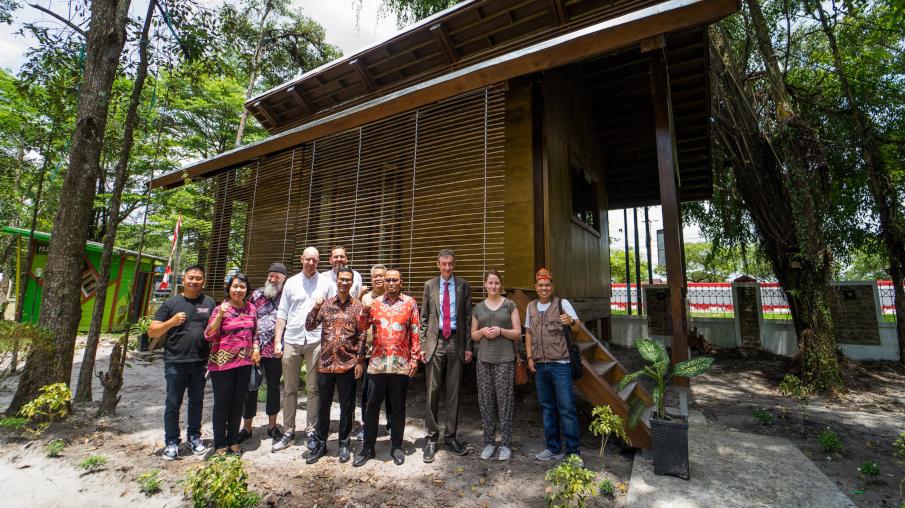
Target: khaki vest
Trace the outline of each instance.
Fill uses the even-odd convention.
[[[537,308],[538,300],[531,301],[526,308],[530,318],[530,325],[529,329],[532,335],[532,358],[537,362],[543,362],[561,360],[566,360],[570,358],[562,324],[559,319],[559,307],[560,301],[558,297],[554,297],[546,311],[541,315]]]

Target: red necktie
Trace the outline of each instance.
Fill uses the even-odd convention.
[[[445,289],[445,297],[442,306],[443,323],[442,328],[442,333],[444,338],[447,339],[451,336],[451,320],[450,322],[451,309],[450,300],[449,281],[444,281]]]

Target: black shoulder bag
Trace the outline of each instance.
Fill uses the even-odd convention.
[[[582,364],[579,346],[572,342],[572,332],[570,326],[563,325],[563,332],[569,354],[570,363],[571,377],[574,380],[582,377]],[[562,304],[562,298],[557,298],[558,308],[558,316],[563,315]]]

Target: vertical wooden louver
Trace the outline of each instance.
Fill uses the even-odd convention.
[[[217,176],[213,189],[216,201],[208,260],[209,280],[220,286],[229,268],[238,267],[248,274],[255,286],[263,283],[269,263],[282,260],[294,274],[301,270],[299,259],[306,245],[320,249],[323,271],[331,246],[345,245],[353,268],[361,272],[369,286],[369,267],[377,262],[402,271],[407,293],[420,299],[423,282],[437,274],[436,255],[441,248],[452,248],[457,254],[457,274],[471,281],[477,297],[481,297],[481,274],[490,267],[505,271],[503,244],[504,129],[504,91],[500,86],[469,93],[300,146]]]

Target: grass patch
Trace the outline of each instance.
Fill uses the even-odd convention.
[[[160,491],[161,481],[159,477],[160,470],[154,470],[138,475],[137,481],[140,491],[147,496],[151,496]]]
[[[61,439],[56,439],[49,442],[45,445],[45,449],[47,457],[54,458],[59,457],[61,453],[66,446],[65,440]]]
[[[1,419],[0,420],[0,428],[6,428],[16,430],[20,430],[25,427],[29,419],[22,417],[6,417]]]
[[[104,469],[108,462],[108,459],[103,455],[97,455],[93,454],[85,458],[81,463],[77,464],[79,468],[91,473]]]

